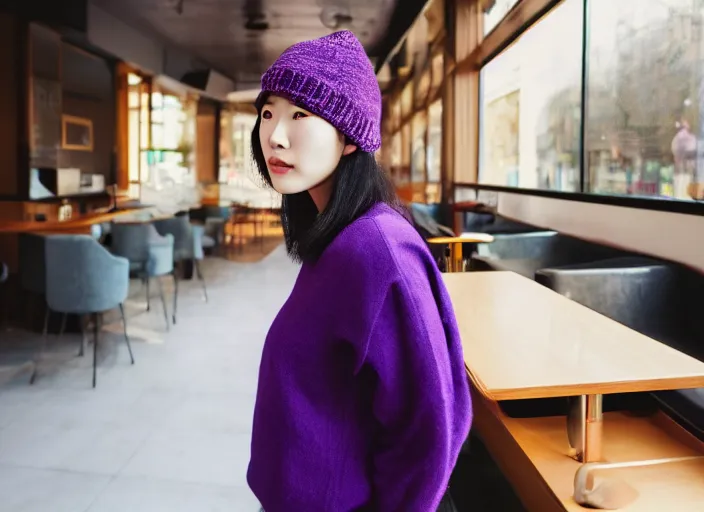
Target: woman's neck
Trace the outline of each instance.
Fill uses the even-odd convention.
[[[331,175],[330,177],[308,191],[320,214],[326,208],[332,194],[332,190],[333,180]]]

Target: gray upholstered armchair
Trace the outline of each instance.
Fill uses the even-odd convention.
[[[212,242],[204,233],[204,227],[199,225],[191,225],[188,215],[180,215],[165,219],[155,221],[154,225],[159,233],[165,236],[171,234],[174,238],[174,262],[179,263],[186,261],[193,263],[197,277],[201,282],[203,289],[204,297],[206,302],[208,301],[207,288],[200,264],[200,261],[204,259],[204,245],[208,245]]]
[[[130,270],[139,276],[146,284],[147,310],[150,310],[150,278],[156,277],[163,308],[167,331],[169,327],[168,312],[163,287],[159,278],[166,275],[172,274],[174,281],[173,311],[172,316],[175,324],[177,306],[178,284],[174,270],[174,237],[170,235],[161,236],[151,223],[113,223],[111,227],[112,239],[111,249],[113,253],[129,260]]]
[[[102,321],[102,313],[119,307],[121,311],[125,337],[132,364],[134,360],[127,333],[127,327],[123,304],[128,294],[129,282],[129,263],[126,259],[113,256],[89,235],[52,235],[44,238],[45,252],[46,290],[47,313],[45,319],[42,347],[30,383],[34,382],[37,374],[38,360],[44,350],[46,340],[49,315],[51,311],[84,316],[92,314],[94,329],[93,388],[96,384],[97,349]]]

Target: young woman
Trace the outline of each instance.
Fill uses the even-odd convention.
[[[263,350],[255,410],[248,482],[266,512],[435,512],[446,494],[449,478],[470,426],[472,413],[462,350],[451,304],[435,263],[421,238],[406,218],[391,186],[372,154],[380,147],[381,96],[374,71],[359,41],[347,30],[320,39],[299,43],[286,50],[262,77],[262,92],[257,102],[259,117],[252,134],[253,155],[263,178],[283,196],[282,218],[288,254],[303,265],[292,292],[272,325]]]

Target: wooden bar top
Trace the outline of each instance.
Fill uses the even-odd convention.
[[[39,221],[26,221],[4,220],[0,219],[0,234],[35,233],[65,233],[85,231],[93,225],[105,222],[109,222],[119,216],[136,213],[142,209],[126,208],[111,212],[95,212],[84,214],[74,214],[70,219],[62,221],[55,220]]]
[[[511,272],[492,271],[442,274],[452,300],[462,340],[466,366],[474,385],[486,397],[493,400],[540,398],[704,387],[704,363],[660,343],[546,288],[532,280]]]

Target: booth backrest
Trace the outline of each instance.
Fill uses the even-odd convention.
[[[536,271],[543,268],[564,266],[626,256],[635,256],[632,253],[565,235],[552,231],[540,231],[528,233],[495,235],[494,243],[480,245],[478,249],[478,255],[471,264],[471,268],[479,270],[512,270],[528,277],[533,278]]]

